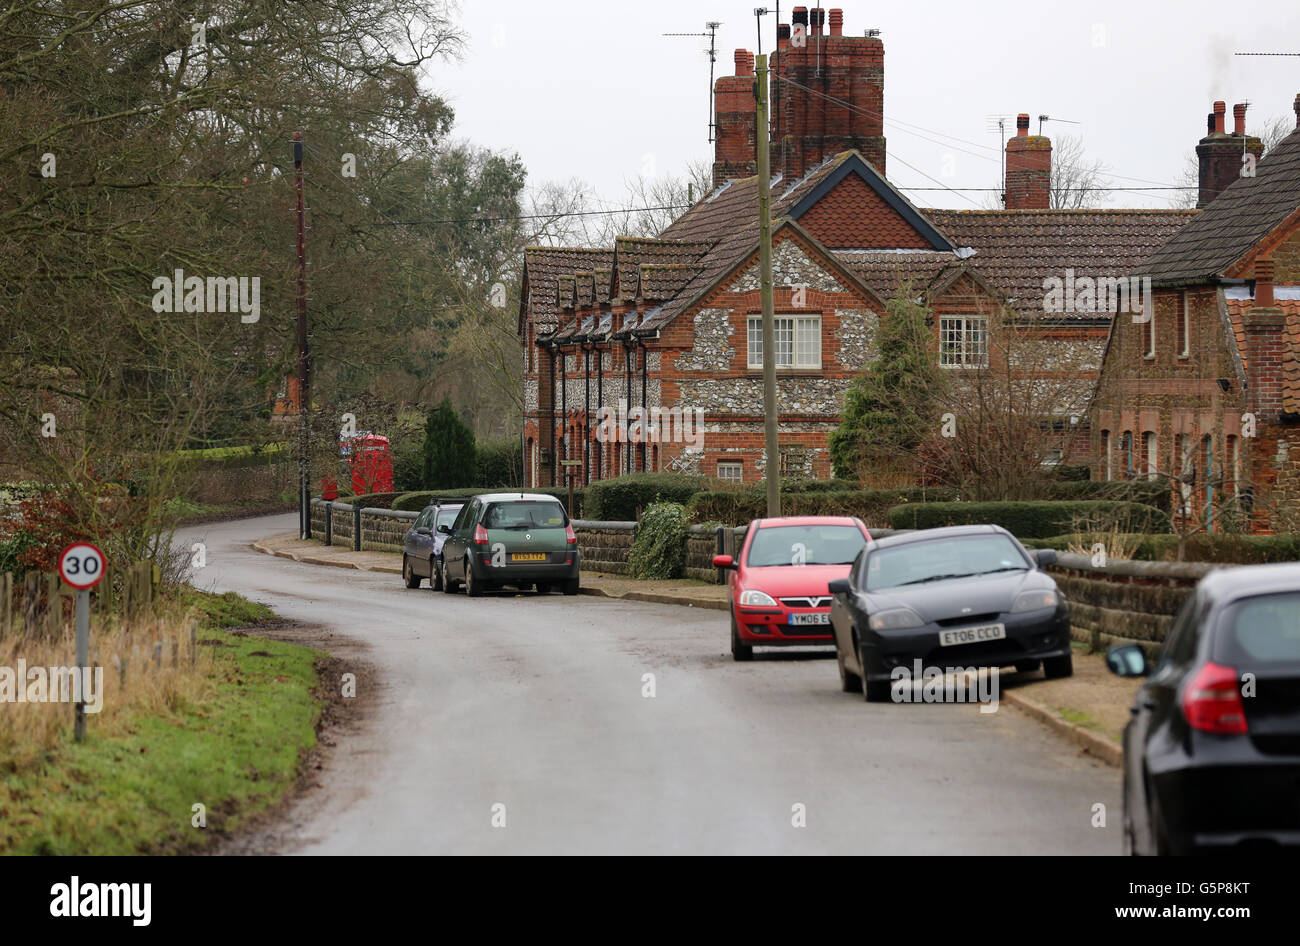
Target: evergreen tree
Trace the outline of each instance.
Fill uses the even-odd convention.
[[[423,488],[434,490],[474,486],[477,453],[474,433],[463,421],[447,397],[430,414],[426,425],[423,455]]]
[[[906,287],[888,303],[877,333],[877,357],[855,378],[846,393],[840,427],[828,438],[836,476],[865,478],[874,468],[895,473],[906,467],[916,468],[915,450],[938,433],[943,401],[949,382],[938,361],[932,334],[926,323],[931,310],[913,301],[911,290]]]

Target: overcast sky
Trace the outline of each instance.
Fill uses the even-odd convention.
[[[889,177],[896,186],[935,187],[920,171],[951,187],[996,187],[999,182],[999,138],[986,116],[1017,113],[1046,114],[1080,123],[1044,125],[1045,135],[1080,134],[1090,155],[1107,163],[1118,185],[1175,184],[1215,99],[1233,103],[1249,100],[1248,130],[1277,115],[1293,116],[1292,102],[1300,88],[1300,57],[1236,57],[1234,51],[1300,51],[1300,4],[1290,0],[1257,0],[1251,3],[1090,0],[1087,4],[993,0],[983,2],[871,3],[844,1],[846,36],[879,28],[885,47],[885,114]],[[431,83],[451,100],[457,111],[456,134],[482,145],[519,152],[533,182],[580,177],[605,199],[621,203],[627,177],[679,173],[687,160],[713,158],[707,138],[709,66],[703,37],[661,37],[664,32],[702,32],[707,20],[719,20],[717,75],[731,75],[735,48],[756,49],[755,5],[773,0],[659,0],[637,4],[578,0],[557,4],[512,0],[467,0],[461,8],[469,43],[464,63],[436,67]],[[966,207],[985,202],[985,194],[905,191],[920,206]],[[1170,206],[1158,193],[1113,193],[1111,206]],[[775,33],[775,17],[764,17],[763,48],[769,52]],[[781,20],[788,22],[792,3],[781,3]]]

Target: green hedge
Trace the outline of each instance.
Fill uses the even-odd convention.
[[[1300,561],[1300,533],[1277,535],[1199,534],[1188,536],[1184,561],[1230,564],[1258,564]],[[1121,547],[1126,548],[1133,544],[1132,560],[1148,561],[1177,561],[1177,535],[1128,534],[1121,537]],[[1071,547],[1089,549],[1095,542],[1109,545],[1115,537],[1104,534],[1071,534],[1042,539],[1027,539],[1026,544],[1038,548],[1050,548],[1067,552]]]
[[[1090,479],[1091,473],[1090,467],[1085,464],[1060,464],[1053,468],[1052,475],[1055,479],[1063,481],[1086,481]]]
[[[1167,481],[1132,480],[1110,481],[1069,480],[1049,484],[1040,499],[1060,501],[1101,500],[1137,502],[1170,512],[1173,493]]]
[[[638,508],[642,510],[659,501],[686,504],[697,493],[709,486],[710,482],[701,476],[681,473],[650,472],[629,474],[595,482],[586,488],[587,497],[585,518],[602,521],[636,521]]]
[[[678,502],[653,503],[645,509],[628,560],[629,573],[633,578],[657,580],[680,578],[685,570],[688,524],[684,506]]]
[[[378,493],[364,494],[340,500],[349,503],[356,507],[369,508],[391,509],[394,499],[403,494],[396,492],[382,492]]]
[[[504,492],[513,492],[514,490],[474,487],[440,490],[425,490],[403,493],[393,500],[391,509],[409,511],[420,511],[435,499],[440,498],[451,500],[466,500],[483,493]],[[559,499],[565,506],[571,518],[583,518],[582,513],[584,506],[584,488],[574,488],[574,504],[579,512],[568,510],[568,490],[555,487],[535,487],[520,490],[531,494],[549,495]]]
[[[1094,500],[1088,501],[968,502],[911,503],[890,508],[887,514],[889,526],[896,529],[919,529],[971,524],[993,524],[1001,526],[1019,538],[1043,538],[1061,535],[1073,528],[1077,519],[1105,520],[1127,525],[1144,533],[1167,533],[1172,528],[1168,514],[1151,506],[1138,503]]]
[[[491,488],[518,488],[522,483],[523,470],[521,445],[518,439],[510,437],[477,443],[475,460],[476,468],[475,482]]]
[[[289,445],[273,443],[265,445],[225,447],[175,451],[171,456],[174,462],[185,467],[210,469],[217,468],[238,468],[262,465],[290,459]]]
[[[895,505],[955,499],[957,491],[945,488],[909,489],[781,492],[781,510],[784,515],[847,515],[860,517],[869,527],[886,525],[888,510]],[[692,522],[713,520],[742,525],[767,514],[766,498],[762,488],[697,493],[688,504],[688,513]]]

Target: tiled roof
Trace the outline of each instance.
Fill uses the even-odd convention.
[[[976,253],[966,261],[993,288],[1023,311],[1041,310],[1045,279],[1054,276],[1064,279],[1066,270],[1073,269],[1077,277],[1128,276],[1198,214],[1190,210],[927,210],[922,212],[959,246],[975,248]]]
[[[698,272],[697,267],[691,264],[641,264],[639,294],[644,300],[656,302],[665,301],[674,297],[685,288]]]
[[[954,254],[945,252],[887,253],[866,251],[835,251],[835,255],[882,299],[891,299],[900,287],[909,283],[915,291],[921,292],[935,285],[962,264]]]
[[[617,275],[618,296],[629,301],[636,293],[640,267],[642,263],[662,264],[693,263],[709,251],[714,241],[693,241],[646,238],[618,237],[616,241],[613,265]]]
[[[1232,265],[1246,256],[1275,229],[1300,209],[1300,129],[1285,138],[1257,165],[1255,177],[1240,177],[1200,212],[1196,219],[1151,256],[1141,274],[1148,275],[1158,284],[1174,285],[1201,282],[1226,275]]]
[[[600,266],[610,267],[614,251],[607,249],[529,247],[524,250],[528,292],[525,304],[529,307],[540,326],[554,325],[556,316],[557,282],[559,276]]]

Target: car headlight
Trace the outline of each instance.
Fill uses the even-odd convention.
[[[916,612],[909,608],[903,607],[880,612],[869,616],[869,625],[872,630],[904,629],[924,626],[925,623]]]
[[[757,590],[744,590],[740,597],[740,604],[743,606],[753,606],[776,607],[777,603],[772,597],[764,592]]]
[[[1015,600],[1009,613],[1017,613],[1058,607],[1061,599],[1057,591],[1049,589],[1039,589],[1020,593]]]

